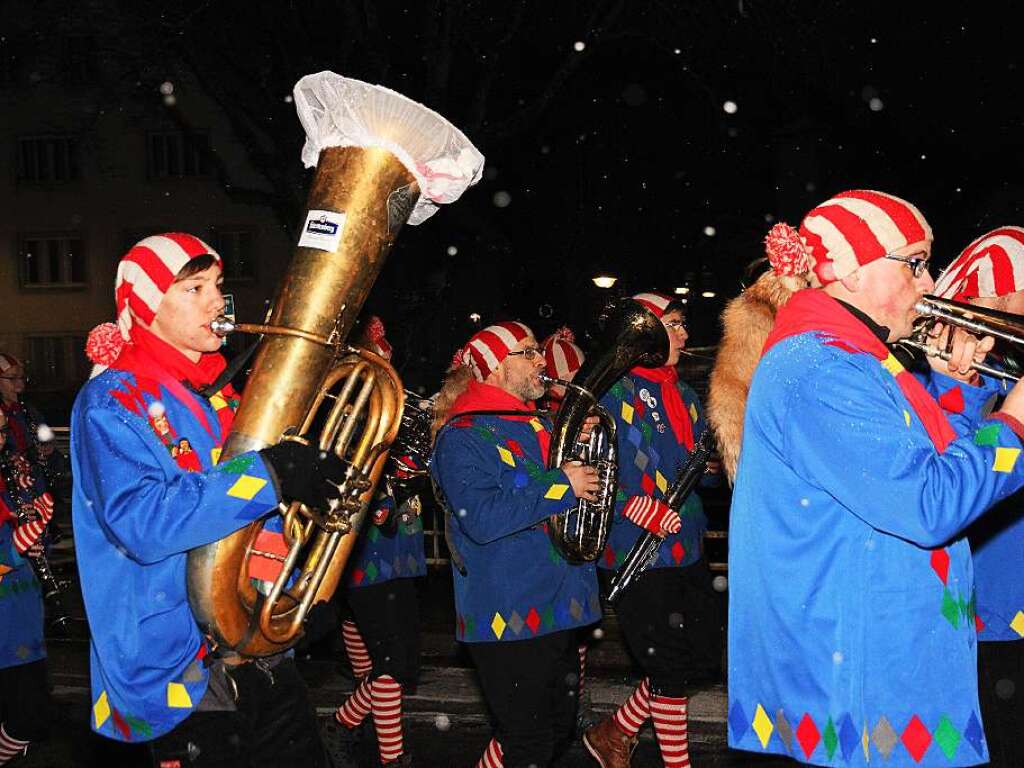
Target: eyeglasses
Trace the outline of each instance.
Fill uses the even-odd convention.
[[[915,278],[919,278],[929,271],[930,264],[927,258],[922,258],[914,256],[910,257],[906,257],[890,254],[886,254],[884,258],[905,263],[911,270]]]
[[[6,375],[4,376],[0,376],[0,379],[5,380],[25,380],[26,377],[23,375]]]
[[[512,351],[507,353],[508,356],[523,355],[527,361],[533,361],[542,355],[542,350],[536,347],[532,347],[519,351]]]
[[[686,322],[683,320],[671,320],[663,323],[667,329],[678,331],[686,329]]]

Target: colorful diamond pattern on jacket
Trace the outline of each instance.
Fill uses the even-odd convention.
[[[938,398],[938,402],[943,409],[953,413],[963,413],[965,404],[961,389],[956,386],[942,393]]]
[[[1001,447],[996,447],[993,465],[993,471],[997,472],[1006,473],[1012,472],[1021,452],[1020,448]]]
[[[837,719],[828,716],[822,731],[809,713],[804,713],[794,734],[783,710],[779,709],[773,719],[759,702],[755,707],[753,717],[749,719],[739,701],[733,701],[727,719],[734,742],[740,742],[749,731],[753,731],[763,750],[767,750],[774,733],[788,753],[792,753],[794,735],[805,758],[809,760],[819,744],[823,746],[829,760],[833,760],[838,749],[844,761],[848,762],[858,746],[862,748],[866,762],[870,762],[872,745],[886,762],[891,759],[896,748],[900,743],[914,762],[920,762],[933,743],[950,762],[955,759],[961,742],[969,743],[978,755],[982,754],[984,737],[977,715],[972,712],[961,733],[947,715],[943,715],[931,733],[919,716],[913,714],[900,734],[895,730],[887,716],[881,716],[870,733],[867,724],[859,733],[848,712]]]
[[[948,573],[950,558],[945,548],[933,550],[930,556],[930,560],[931,566],[941,580],[943,584],[947,584]]]

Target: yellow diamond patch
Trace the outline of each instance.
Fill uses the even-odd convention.
[[[691,421],[695,423],[698,419],[698,413],[695,404],[691,403],[689,410],[690,418],[691,416]]]
[[[1022,449],[1016,448],[997,447],[995,453],[995,458],[993,466],[993,471],[1007,473],[1013,470],[1018,457]]]
[[[510,466],[515,467],[515,460],[511,452],[507,449],[501,446],[497,446],[497,450],[500,456],[502,461]]]
[[[1010,626],[1016,633],[1022,637],[1024,637],[1024,611],[1018,611],[1010,625]]]
[[[667,480],[660,472],[656,470],[655,477],[655,481],[657,486],[662,492],[662,493],[666,492],[668,485]]]
[[[211,449],[211,461],[213,465],[218,464],[222,453],[222,447],[215,447]]]
[[[106,692],[103,691],[95,703],[93,709],[95,729],[99,730],[109,717],[111,712]]]
[[[170,682],[167,687],[167,706],[173,708],[192,708],[192,701],[184,685],[180,683]]]
[[[544,425],[540,421],[540,420],[534,417],[529,422],[536,432],[544,431]]]
[[[499,613],[496,612],[491,624],[492,630],[497,638],[500,640],[506,627],[506,623]]]
[[[260,478],[242,474],[227,492],[227,495],[246,500],[250,500],[266,485],[266,481]]]
[[[569,488],[569,485],[557,483],[550,486],[550,487],[545,494],[545,498],[555,500],[561,500]]]
[[[911,427],[911,417],[910,413],[906,410],[904,410],[903,413],[905,422],[907,427]]]
[[[212,396],[209,399],[210,402],[216,410],[220,410],[227,407],[228,403],[222,395],[217,393]]]
[[[756,713],[752,723],[753,728],[759,739],[762,745],[762,748],[766,748],[769,740],[774,730],[772,722],[761,705],[757,704]]]
[[[905,370],[903,365],[899,362],[893,354],[889,353],[888,357],[885,360],[881,361],[882,366],[888,370],[894,377],[901,373]]]
[[[621,418],[627,423],[631,424],[634,412],[634,409],[629,403],[623,402],[621,408]]]

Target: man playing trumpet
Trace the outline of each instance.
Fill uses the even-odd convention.
[[[788,755],[808,764],[963,766],[988,762],[977,696],[975,610],[970,550],[961,532],[990,506],[1024,485],[1024,463],[1018,461],[1024,429],[1024,389],[1014,387],[997,413],[953,426],[940,405],[889,351],[885,344],[910,335],[919,299],[934,287],[927,270],[933,235],[921,212],[905,201],[879,192],[857,190],[841,193],[807,213],[798,232],[784,225],[773,233],[770,260],[790,274],[808,274],[813,287],[796,292],[778,312],[750,388],[730,523],[729,744],[735,748]],[[985,349],[956,330],[949,362],[929,359],[938,373],[962,373]]]

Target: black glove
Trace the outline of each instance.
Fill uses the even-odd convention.
[[[327,509],[329,500],[340,496],[337,486],[344,480],[347,465],[332,453],[321,453],[316,446],[290,440],[286,440],[278,444],[258,451],[276,477],[278,490],[285,501],[300,501],[308,506],[323,510]]]

